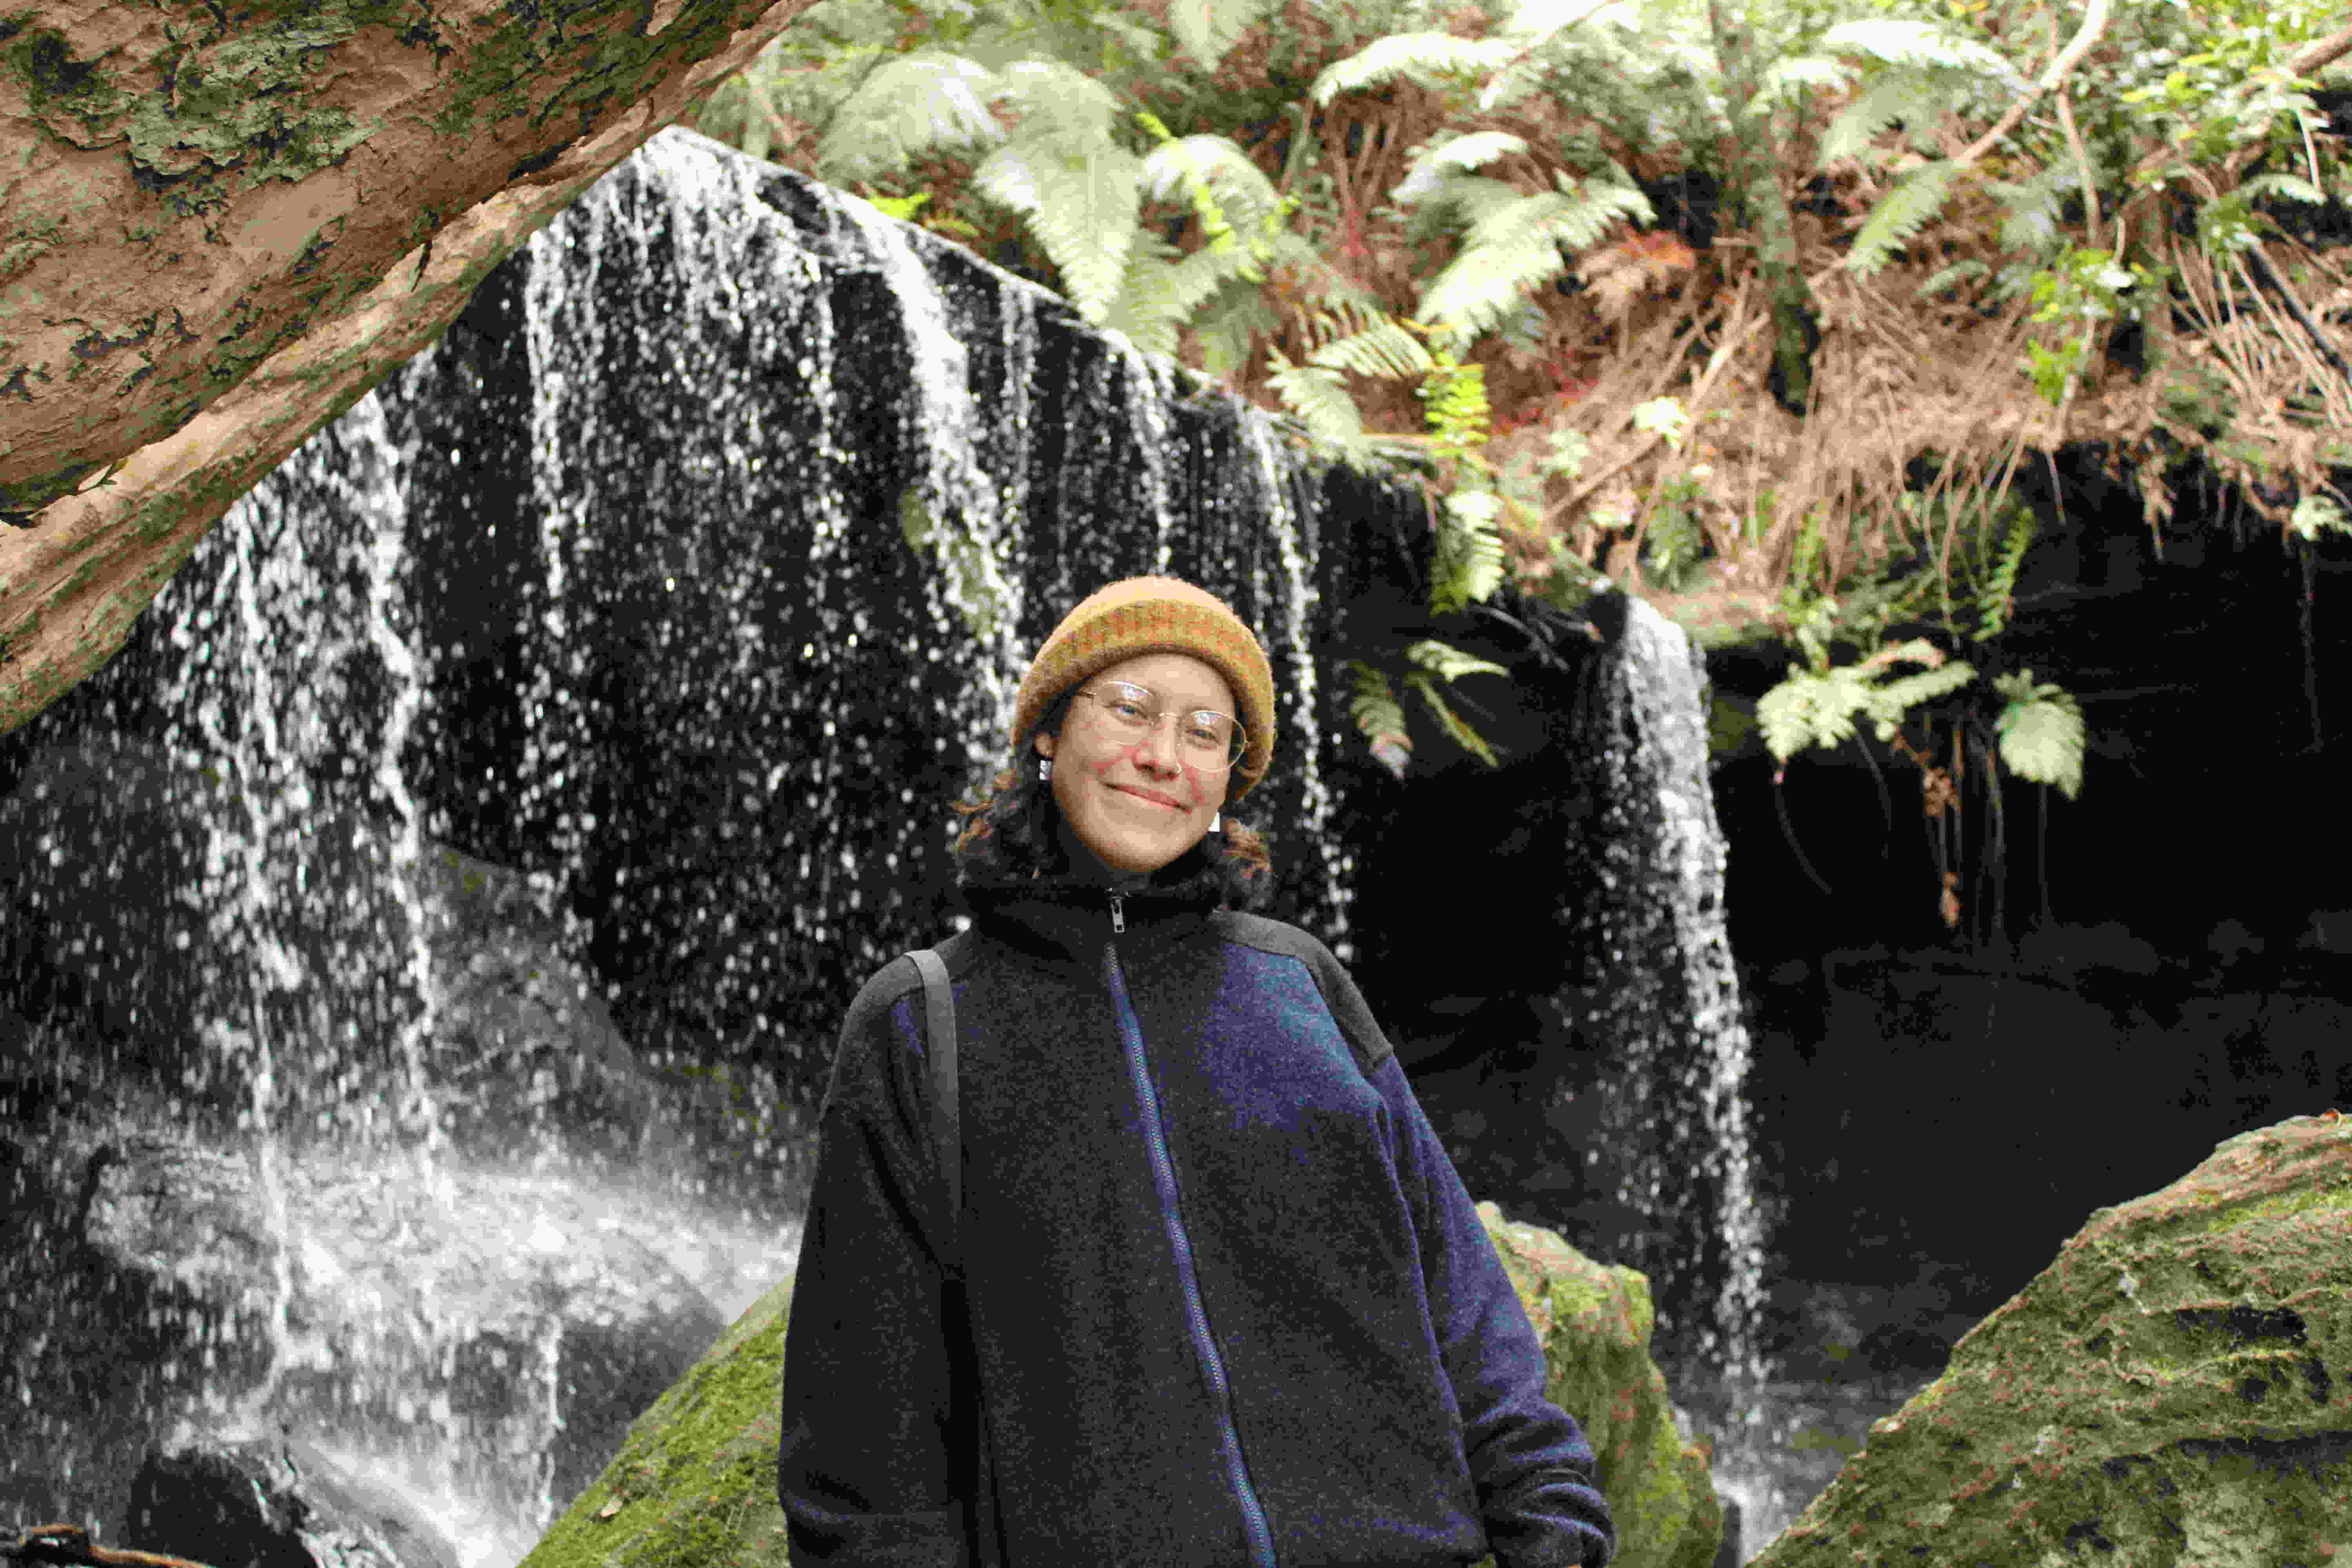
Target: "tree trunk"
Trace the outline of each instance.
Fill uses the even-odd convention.
[[[717,83],[742,68],[814,0],[593,0],[567,8],[479,0],[383,8],[346,0],[253,12],[61,0],[0,19],[0,734],[16,729],[120,649],[131,625],[219,516],[310,437],[445,331],[489,270],[656,130],[694,114]]]

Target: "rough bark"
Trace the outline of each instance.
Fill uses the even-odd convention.
[[[235,10],[79,0],[0,16],[0,734],[20,725],[119,650],[132,622],[235,499],[445,329],[491,268],[656,131],[688,115],[814,0],[271,0]]]

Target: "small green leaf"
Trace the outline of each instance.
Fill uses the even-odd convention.
[[[2081,783],[2085,741],[2084,724],[2074,699],[2055,686],[2044,684],[2029,700],[2011,700],[1996,722],[2001,762],[2024,779],[2056,785],[2070,800],[2076,797]]]

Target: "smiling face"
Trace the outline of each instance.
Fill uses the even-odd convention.
[[[1038,732],[1034,749],[1055,763],[1051,785],[1062,814],[1082,843],[1104,864],[1120,871],[1150,873],[1179,858],[1201,840],[1224,800],[1231,770],[1207,773],[1185,763],[1172,724],[1163,720],[1150,739],[1123,744],[1098,723],[1099,705],[1087,696],[1076,695],[1057,735]],[[1203,708],[1239,718],[1230,686],[1214,666],[1187,654],[1152,652],[1110,666],[1082,684],[1080,691],[1100,691],[1111,680],[1147,687],[1162,711],[1184,713]],[[1145,798],[1139,791],[1164,796],[1172,805]]]

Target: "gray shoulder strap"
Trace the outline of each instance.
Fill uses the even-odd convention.
[[[956,1029],[952,994],[945,965],[936,951],[923,948],[910,954],[922,978],[926,993],[927,1055],[930,1068],[930,1123],[936,1157],[946,1184],[950,1269],[960,1271],[961,1168]]]

